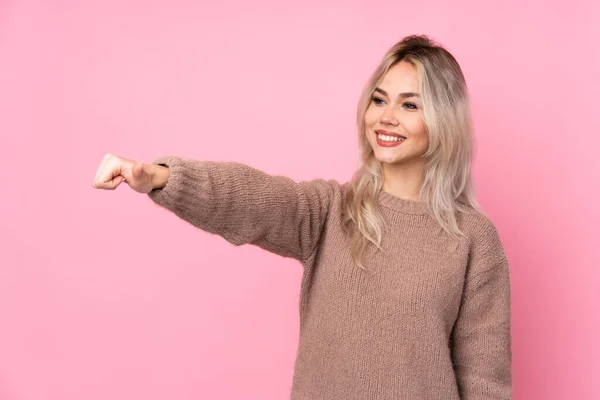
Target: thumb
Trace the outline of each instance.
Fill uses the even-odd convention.
[[[143,168],[144,164],[143,161],[136,161],[133,166],[132,169],[132,174],[134,178],[134,179],[141,178],[145,172]]]

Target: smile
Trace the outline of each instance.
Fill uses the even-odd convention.
[[[399,145],[407,139],[402,136],[395,133],[385,131],[377,130],[375,132],[377,144],[382,147],[395,147]]]

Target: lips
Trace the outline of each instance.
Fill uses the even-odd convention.
[[[406,139],[406,137],[393,132],[382,130],[376,130],[375,133],[378,134],[395,137],[402,138]]]
[[[376,130],[375,133],[376,142],[379,147],[386,148],[390,148],[399,146],[406,141],[405,137],[401,135],[383,130]]]

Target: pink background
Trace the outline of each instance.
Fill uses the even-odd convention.
[[[137,1],[5,1],[0,2],[0,203],[0,400],[211,399],[288,399],[298,336],[299,264],[246,245],[238,248],[192,227],[125,187],[112,193],[92,189],[92,178],[105,152],[148,161],[167,154],[203,159],[237,161],[300,180],[318,177],[348,180],[356,162],[354,115],[360,89],[388,47],[408,33],[428,33],[446,45],[460,61],[471,90],[479,148],[475,168],[481,202],[499,230],[511,263],[513,292],[514,400],[600,399],[600,218],[599,115],[600,77],[598,3],[578,1],[430,1],[426,2],[312,1],[285,4],[279,1]]]

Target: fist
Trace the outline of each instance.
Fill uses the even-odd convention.
[[[131,160],[107,153],[101,162],[97,170],[93,183],[93,187],[97,189],[114,190],[125,181],[134,191],[141,193],[148,193],[153,190],[151,169],[141,161]]]

